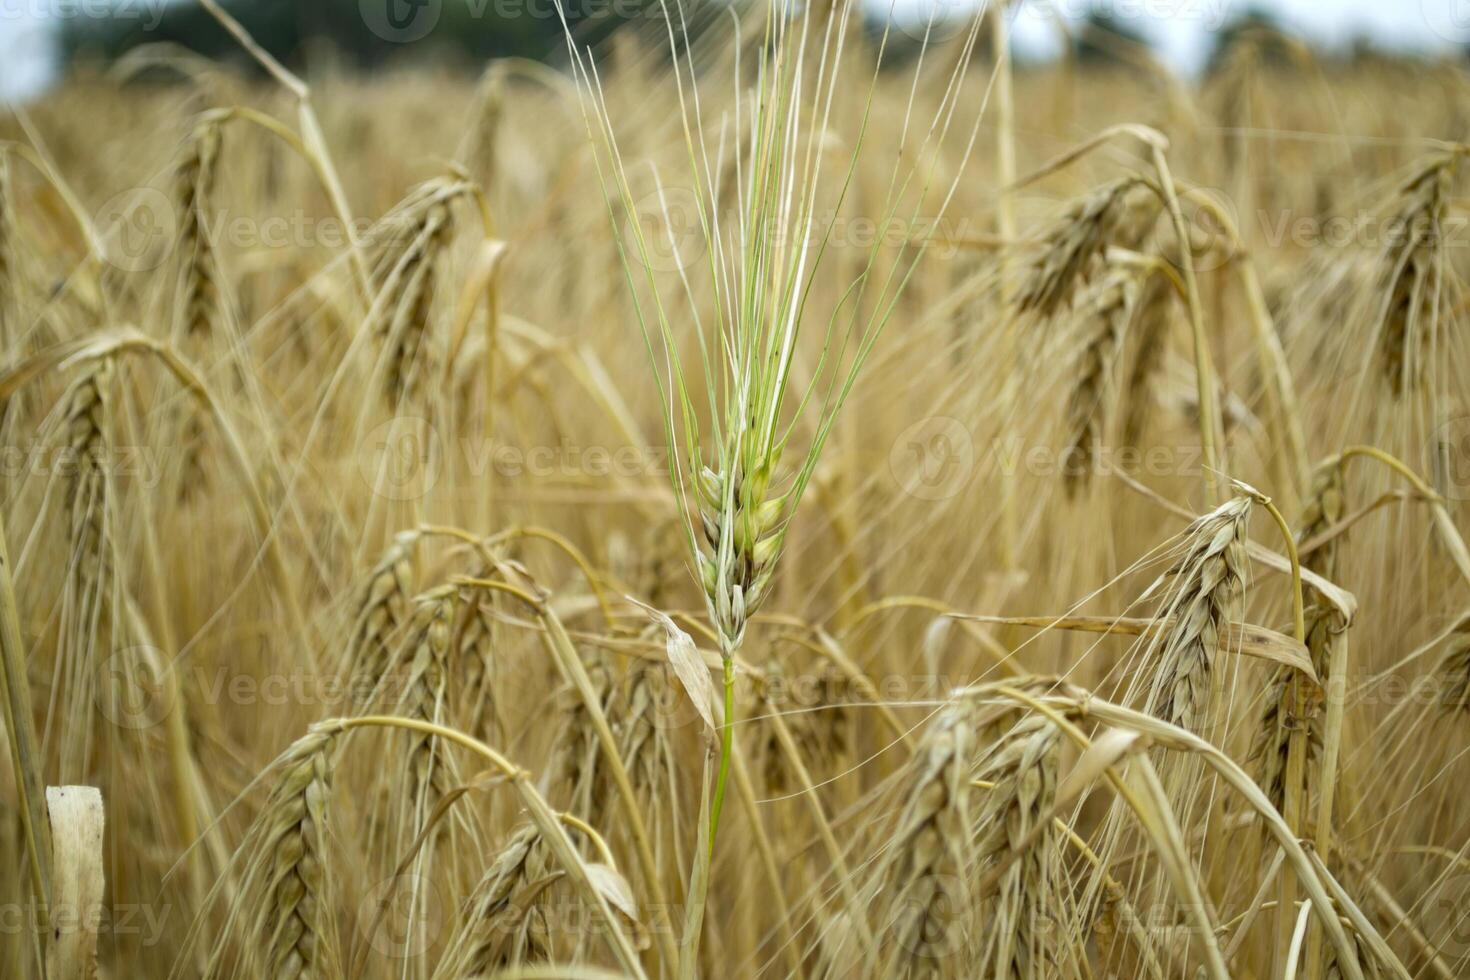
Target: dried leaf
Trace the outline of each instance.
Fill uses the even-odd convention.
[[[718,729],[715,714],[718,709],[714,684],[692,638],[664,613],[631,597],[627,597],[629,602],[644,610],[665,632],[667,658],[677,678],[707,727],[707,732],[712,738]]]

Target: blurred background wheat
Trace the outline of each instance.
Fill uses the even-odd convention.
[[[8,28],[40,65],[0,116],[0,638],[6,750],[0,790],[0,975],[46,977],[1438,977],[1470,974],[1470,643],[1470,327],[1465,186],[1470,80],[1457,52],[1317,45],[1260,11],[1220,15],[1208,45],[1167,42],[1128,7],[869,11],[853,4],[658,5],[479,8],[446,3],[179,5],[79,13],[43,42],[17,7]],[[1403,12],[1443,42],[1454,12]]]

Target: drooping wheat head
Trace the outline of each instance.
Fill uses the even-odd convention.
[[[85,586],[93,586],[106,581],[112,567],[107,545],[107,436],[109,408],[106,388],[112,373],[112,358],[88,359],[63,396],[61,422],[64,453],[70,470],[64,492],[64,503],[71,544],[71,564],[76,582]]]
[[[388,672],[397,639],[409,617],[409,596],[413,574],[412,557],[419,535],[416,531],[405,531],[398,534],[371,571],[359,602],[346,655],[352,705],[357,709],[365,708],[376,698]]]
[[[796,748],[797,753],[804,761],[814,757],[810,754],[825,751],[817,730],[815,704],[795,698],[795,691],[780,661],[774,658],[764,666],[760,685],[762,712],[771,715],[778,713]],[[774,724],[762,725],[763,738],[760,747],[761,772],[766,793],[783,795],[796,790],[798,784],[791,760]]]
[[[221,126],[217,120],[208,118],[197,123],[190,132],[174,175],[174,203],[179,224],[176,247],[181,269],[176,324],[176,339],[208,338],[212,333],[219,314],[220,295],[218,259],[208,212],[221,142]]]
[[[1060,858],[1059,833],[1048,815],[1056,794],[1059,750],[1058,731],[1049,719],[1029,712],[1010,725],[982,757],[977,778],[991,788],[978,790],[976,826],[980,872],[998,861],[1020,855],[1002,874],[991,893],[979,896],[987,923],[980,975],[998,980],[1032,980],[1064,974],[1057,964],[1070,957],[1063,942],[1068,890]]]
[[[1175,314],[1176,295],[1170,282],[1163,276],[1150,276],[1140,292],[1130,332],[1137,338],[1125,388],[1127,404],[1123,427],[1124,446],[1139,448],[1154,402],[1153,391],[1154,381],[1163,363],[1170,332],[1171,317]]]
[[[1291,738],[1295,732],[1304,730],[1306,734],[1306,776],[1310,784],[1311,774],[1316,771],[1323,744],[1321,687],[1314,685],[1307,686],[1306,717],[1297,717],[1296,700],[1299,671],[1285,667],[1275,668],[1265,686],[1261,715],[1250,752],[1250,758],[1257,767],[1257,781],[1274,806],[1283,811],[1286,801],[1286,773]],[[1340,611],[1326,603],[1312,603],[1305,608],[1308,653],[1319,676],[1325,681],[1325,668],[1331,661],[1333,648],[1346,628]]]
[[[452,202],[468,189],[464,183],[440,177],[421,184],[397,210],[384,219],[371,237],[381,250],[375,269],[376,293],[369,316],[373,333],[379,340],[383,362],[384,395],[390,408],[418,395],[422,381],[431,371],[432,339],[430,329],[442,263],[454,235]]]
[[[1073,495],[1088,484],[1096,464],[1113,398],[1113,367],[1133,308],[1137,285],[1136,278],[1126,271],[1109,276],[1090,300],[1081,326],[1075,372],[1067,407],[1067,444],[1063,454],[1065,483],[1068,493]]]
[[[246,922],[246,934],[238,936],[246,963],[256,965],[255,975],[294,980],[321,980],[340,975],[332,931],[332,906],[327,868],[328,817],[332,786],[332,734],[314,730],[293,743],[279,759],[277,780],[243,847],[244,867],[243,886],[236,892],[229,916],[231,922]],[[226,968],[228,955],[222,943],[212,954],[205,975],[210,979],[237,975]]]
[[[460,610],[456,631],[454,662],[459,670],[456,696],[459,716],[458,728],[494,744],[502,744],[501,716],[496,701],[497,664],[495,656],[492,614],[486,596],[467,597]]]
[[[1196,520],[1185,532],[1184,552],[1165,576],[1173,581],[1160,613],[1171,620],[1166,630],[1151,645],[1155,652],[1144,709],[1162,719],[1197,733],[1206,731],[1212,723],[1216,697],[1214,669],[1224,635],[1230,623],[1238,619],[1248,569],[1245,542],[1252,501],[1248,496],[1237,496]]]
[[[631,667],[626,677],[622,696],[623,714],[618,730],[620,755],[634,787],[642,794],[655,795],[662,783],[669,751],[668,734],[668,719],[664,714],[670,704],[673,691],[670,686],[667,667],[640,661]]]
[[[446,721],[451,633],[458,590],[453,586],[439,586],[415,598],[413,615],[407,635],[403,668],[405,680],[404,713],[410,717],[442,724]],[[449,756],[443,750],[438,740],[425,733],[408,732],[408,799],[422,808],[424,816],[453,785]]]
[[[489,975],[503,968],[546,960],[550,954],[546,918],[538,907],[537,898],[550,882],[550,862],[539,831],[529,823],[513,831],[464,904],[461,921],[433,975],[433,980],[456,980]]]
[[[1452,633],[1438,666],[1437,677],[1439,684],[1441,708],[1447,712],[1455,712],[1463,715],[1470,712],[1470,618],[1461,621]]]
[[[1393,206],[1387,239],[1379,259],[1379,290],[1384,293],[1378,347],[1383,375],[1395,396],[1421,383],[1426,358],[1433,349],[1437,338],[1442,281],[1443,231],[1448,184],[1457,156],[1445,153],[1426,161],[1400,189]]]
[[[593,820],[603,813],[612,793],[611,777],[602,761],[602,749],[593,725],[588,719],[588,707],[574,686],[569,684],[561,689],[556,699],[561,724],[553,751],[553,770],[561,798],[566,800],[566,809],[586,819]],[[584,665],[599,703],[611,722],[622,717],[622,706],[618,701],[617,688],[605,657],[599,654],[584,654]]]
[[[1313,598],[1303,610],[1308,653],[1320,683],[1306,685],[1306,717],[1297,718],[1298,684],[1303,683],[1299,670],[1279,664],[1268,678],[1263,696],[1262,713],[1250,751],[1250,759],[1256,764],[1259,783],[1278,810],[1285,806],[1285,776],[1290,743],[1294,731],[1306,730],[1307,778],[1318,768],[1313,764],[1320,757],[1323,741],[1322,690],[1328,679],[1333,649],[1347,625],[1340,611],[1329,602]],[[1298,548],[1334,526],[1345,514],[1345,481],[1341,457],[1332,456],[1320,463],[1314,472],[1309,495],[1304,505],[1296,537]],[[1302,559],[1302,566],[1330,578],[1334,572],[1340,536],[1307,553]]]
[[[890,848],[883,881],[878,936],[883,939],[883,977],[936,977],[963,974],[965,946],[971,941],[968,918],[972,904],[968,886],[974,857],[970,774],[975,735],[968,705],[958,705],[944,710],[932,723],[901,779],[905,803],[893,832],[884,843]]]
[[[1016,308],[1023,313],[1033,311],[1043,318],[1049,318],[1069,306],[1080,289],[1099,272],[1106,249],[1131,222],[1126,222],[1130,192],[1142,185],[1140,179],[1129,177],[1109,183],[1076,203],[1043,234],[1038,252],[1016,297]]]

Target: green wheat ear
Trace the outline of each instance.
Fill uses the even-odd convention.
[[[923,251],[897,257],[886,274],[877,267],[882,243],[875,238],[861,271],[839,291],[835,309],[823,317],[821,347],[805,385],[792,383],[800,342],[810,334],[807,304],[862,151],[883,51],[880,43],[849,160],[828,179],[824,136],[835,132],[831,109],[849,61],[842,56],[846,32],[811,28],[812,6],[769,0],[760,16],[761,42],[753,74],[734,58],[735,110],[712,150],[695,80],[712,74],[696,64],[687,36],[676,40],[684,12],[673,7],[669,34],[690,179],[696,188],[697,225],[707,244],[701,270],[680,270],[674,290],[682,290],[699,352],[698,366],[682,362],[667,280],[655,277],[649,238],[640,222],[620,223],[618,215],[638,212],[638,204],[591,54],[568,40],[605,205],[615,226],[626,229],[617,246],[661,400],[672,487],[680,508],[691,561],[721,653],[725,710],[719,766],[710,808],[708,862],[718,825],[732,750],[735,664],[751,617],[769,599],[789,527],[835,423]],[[953,76],[921,146],[907,172],[895,172],[881,209],[883,222],[894,221],[906,195],[913,194],[915,227],[941,154],[927,151],[945,137],[958,105],[964,70]],[[723,198],[715,174],[725,173],[732,144],[741,148],[733,157],[738,207],[727,221],[718,212]],[[690,282],[703,276],[714,304],[696,297]],[[798,448],[791,442],[800,425],[814,422],[809,440]],[[658,201],[668,219],[665,189],[654,169]],[[956,183],[970,152],[968,144],[953,179]],[[843,23],[853,10],[827,11]],[[696,889],[690,905],[702,906],[702,889]],[[639,278],[651,300],[640,299]],[[707,872],[690,880],[708,883]]]

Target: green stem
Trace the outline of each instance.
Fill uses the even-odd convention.
[[[712,860],[729,770],[733,743],[734,701],[734,658],[732,652],[723,656],[724,718],[721,730],[720,758],[710,815],[709,856]]]

